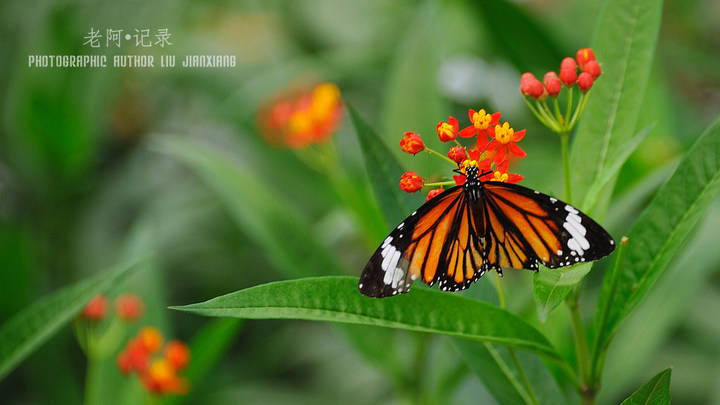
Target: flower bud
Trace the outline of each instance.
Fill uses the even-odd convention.
[[[440,188],[434,189],[429,192],[427,196],[426,201],[428,201],[440,194],[445,190],[441,186]]]
[[[454,146],[455,147],[451,147],[448,153],[448,157],[452,160],[459,165],[461,163],[467,158],[466,155],[465,149],[464,147]]]
[[[591,48],[583,48],[578,50],[576,55],[576,59],[579,66],[581,70],[584,70],[586,64],[590,61],[595,59],[594,53]]]
[[[100,321],[107,315],[109,306],[109,301],[107,297],[102,294],[98,294],[89,301],[84,308],[81,313],[81,317],[87,320],[96,321]]]
[[[597,79],[601,74],[602,73],[601,68],[598,62],[594,60],[591,60],[586,63],[584,69],[583,67],[583,71],[589,73],[592,77],[593,79]]]
[[[572,70],[576,71],[577,69],[577,65],[576,60],[570,57],[566,57],[561,61],[560,70]]]
[[[534,99],[538,99],[542,97],[545,93],[545,89],[542,83],[538,80],[533,77],[524,81],[521,81],[520,90],[523,95],[530,97]]]
[[[582,72],[578,77],[578,81],[577,81],[579,89],[584,93],[588,91],[592,86],[594,82],[593,78],[591,74],[587,72]]]
[[[413,132],[405,132],[405,136],[401,139],[400,144],[401,148],[403,152],[409,153],[414,155],[424,150],[425,146],[422,140],[418,134]]]
[[[439,138],[442,142],[446,142],[454,140],[457,138],[459,127],[457,119],[451,116],[450,116],[447,123],[442,121],[437,124],[437,131]]]
[[[137,320],[142,317],[144,308],[142,299],[135,294],[129,293],[125,293],[118,296],[115,301],[115,310],[118,317],[122,320],[130,322]]]
[[[562,88],[562,84],[556,73],[552,71],[546,73],[543,80],[547,93],[552,97],[556,97],[560,92]]]
[[[408,171],[401,176],[400,184],[400,188],[404,191],[409,193],[413,193],[421,189],[424,185],[424,181],[419,175],[412,171]]]

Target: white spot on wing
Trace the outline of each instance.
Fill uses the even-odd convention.
[[[566,245],[571,249],[571,254],[574,255],[583,256],[584,252],[590,248],[590,244],[585,237],[587,230],[581,223],[582,219],[579,215],[579,211],[570,205],[566,205],[565,209],[568,213],[565,222],[563,223],[563,227],[571,236]]]

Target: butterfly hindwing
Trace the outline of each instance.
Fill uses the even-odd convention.
[[[553,197],[518,185],[498,182],[485,182],[483,186],[483,203],[486,208],[488,219],[488,227],[485,237],[485,248],[490,266],[532,269],[537,270],[539,262],[550,268],[566,266],[581,262],[596,260],[609,254],[616,248],[612,237],[592,219],[574,207]]]
[[[407,292],[415,279],[420,278],[430,286],[439,283],[441,289],[455,291],[466,288],[480,277],[485,268],[480,237],[475,230],[474,217],[470,212],[463,188],[459,186],[448,190],[427,202],[395,228],[371,257],[360,278],[359,289],[365,295],[375,297],[384,297]]]

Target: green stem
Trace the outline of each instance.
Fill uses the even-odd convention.
[[[528,394],[530,398],[532,404],[538,405],[539,403],[531,384],[518,358],[513,348],[509,346],[507,349],[510,355]],[[496,273],[497,277],[496,278],[497,282],[498,294],[499,301],[501,309],[506,309],[506,304],[502,287],[501,278],[499,273]]]
[[[562,156],[564,177],[565,187],[565,199],[568,204],[572,204],[571,182],[570,179],[569,154],[569,137],[567,132],[561,134],[561,138]]]
[[[566,113],[565,115],[566,119],[570,119],[572,108],[574,91],[574,87],[569,87],[568,90]],[[568,121],[563,123],[565,126],[567,131],[569,131]]]
[[[582,396],[585,397],[587,393],[593,392],[590,386],[590,354],[588,342],[583,321],[582,320],[579,308],[579,301],[578,297],[581,284],[578,284],[568,296],[566,302],[570,312],[571,320],[573,331],[573,335],[577,352],[578,363],[580,378],[580,385],[579,389]],[[594,402],[594,393],[591,398]]]
[[[451,163],[453,166],[457,167],[457,163],[451,159],[447,156],[440,153],[430,148],[427,147],[423,150],[429,153],[434,154],[438,156]]]

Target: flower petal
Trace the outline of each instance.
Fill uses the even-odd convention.
[[[472,125],[470,126],[465,128],[461,130],[460,131],[458,135],[461,137],[468,138],[473,136],[477,133],[477,129]]]
[[[517,157],[522,158],[527,156],[527,153],[523,150],[516,144],[514,142],[510,142],[507,144],[509,150],[513,155]]]
[[[505,160],[507,156],[507,152],[508,148],[506,147],[501,147],[499,148],[498,148],[494,158],[494,162],[496,165],[500,165]]]
[[[510,139],[514,142],[518,142],[524,138],[526,131],[526,129],[522,129],[522,130],[514,132],[513,137]]]

